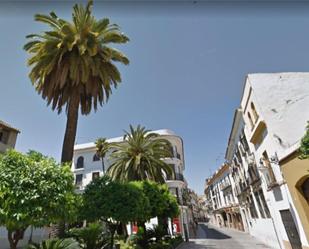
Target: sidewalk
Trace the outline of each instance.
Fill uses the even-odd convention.
[[[270,249],[270,248],[246,233],[235,230],[224,228],[219,228],[215,226],[204,223],[200,223],[197,230],[195,238],[191,238],[189,243],[185,243],[180,246],[179,249]]]

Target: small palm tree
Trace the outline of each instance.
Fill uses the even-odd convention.
[[[127,65],[129,62],[128,58],[121,52],[109,46],[111,44],[121,44],[129,41],[128,37],[121,33],[119,26],[115,24],[111,24],[107,18],[98,20],[92,15],[92,1],[89,1],[86,7],[79,5],[73,5],[72,22],[61,19],[52,11],[49,15],[35,14],[35,20],[49,25],[51,29],[41,34],[33,34],[26,36],[31,40],[23,47],[31,56],[27,64],[32,67],[29,76],[36,90],[47,102],[52,108],[60,113],[65,109],[67,116],[67,121],[65,134],[63,143],[61,161],[66,162],[72,161],[74,145],[76,134],[79,109],[83,115],[89,114],[92,109],[97,110],[98,105],[102,105],[107,102],[112,92],[112,87],[117,87],[121,81],[121,74],[113,62],[119,62]]]
[[[70,230],[70,234],[78,240],[83,249],[95,249],[110,248],[109,243],[108,244],[109,239],[107,235],[105,234],[101,223],[91,223],[86,227],[78,228],[74,228]]]
[[[29,249],[81,249],[78,242],[75,240],[71,238],[66,238],[68,239],[49,239],[44,241],[40,244],[36,245],[31,245],[26,248]]]
[[[106,140],[106,138],[100,138],[95,141],[96,146],[96,155],[101,159],[102,165],[102,169],[104,174],[105,174],[105,170],[104,159],[110,147],[109,143]]]
[[[151,180],[156,182],[163,183],[165,182],[165,176],[169,177],[173,175],[173,169],[161,159],[171,157],[171,145],[169,141],[159,137],[157,133],[152,133],[139,125],[134,129],[130,124],[130,132],[125,131],[124,142],[113,144],[112,147],[114,150],[111,155],[112,163],[107,172],[112,179],[112,180],[127,181]]]

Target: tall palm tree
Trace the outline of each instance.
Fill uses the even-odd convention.
[[[95,143],[96,145],[96,155],[101,159],[102,165],[102,169],[104,174],[105,174],[105,170],[104,159],[110,147],[109,143],[106,140],[106,138],[98,138]]]
[[[49,15],[35,14],[35,20],[49,25],[51,29],[40,34],[31,34],[26,37],[31,40],[23,47],[31,56],[28,61],[28,65],[32,67],[29,76],[36,90],[53,110],[57,110],[59,114],[65,108],[67,116],[67,121],[62,150],[61,162],[69,162],[72,160],[79,110],[80,109],[82,115],[86,115],[90,113],[92,109],[97,110],[98,104],[102,105],[107,102],[112,92],[112,87],[116,88],[121,81],[121,74],[113,62],[119,62],[127,65],[129,62],[128,58],[121,52],[109,46],[112,43],[120,44],[128,42],[129,38],[120,32],[119,26],[115,24],[111,24],[107,18],[97,20],[92,14],[92,8],[93,2],[89,1],[86,7],[79,5],[73,5],[72,21],[68,21],[61,19],[52,11]]]
[[[107,172],[113,180],[126,181],[146,180],[150,180],[161,183],[165,183],[165,178],[164,174],[169,177],[173,175],[173,169],[161,159],[171,157],[171,145],[169,141],[159,137],[157,133],[152,133],[139,125],[134,129],[130,124],[130,132],[125,131],[124,140],[123,142],[112,145],[113,151],[111,155],[112,163]]]

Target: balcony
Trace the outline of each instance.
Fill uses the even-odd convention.
[[[84,191],[85,187],[81,184],[75,184],[75,192],[78,193],[82,193]]]
[[[246,179],[246,181],[241,181],[240,184],[240,188],[241,192],[245,191],[249,188],[248,181],[250,180]]]
[[[170,176],[166,178],[168,179],[165,180],[170,181],[180,181],[184,182],[184,178],[183,174],[179,173],[174,173],[174,176]]]
[[[276,179],[275,175],[273,171],[272,166],[268,158],[268,155],[264,155],[260,160],[260,162],[258,166],[258,169],[264,177],[269,191],[271,189],[274,187],[278,186],[279,184]]]
[[[221,190],[223,191],[231,187],[231,181],[230,183],[229,179],[225,179],[221,184],[220,189]]]
[[[249,166],[256,165],[256,162],[255,157],[253,153],[249,154],[246,158],[246,162],[248,165]]]
[[[250,142],[254,144],[260,143],[263,138],[262,137],[265,130],[267,130],[267,128],[266,123],[262,120],[258,120],[258,121],[253,130],[252,129],[251,139],[250,137]]]

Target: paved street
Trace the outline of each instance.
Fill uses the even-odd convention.
[[[206,224],[199,224],[199,226],[195,238],[190,239],[190,243],[185,243],[178,249],[243,249],[270,249],[269,247],[265,246],[262,242],[258,241],[251,236],[245,233],[223,228],[219,228],[205,223]]]

